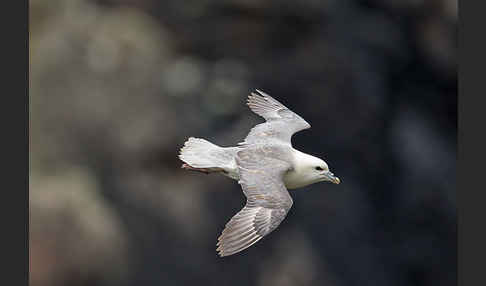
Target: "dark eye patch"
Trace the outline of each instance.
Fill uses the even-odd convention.
[[[319,171],[323,171],[323,168],[322,168],[318,166],[314,168]]]

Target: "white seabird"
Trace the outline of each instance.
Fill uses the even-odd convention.
[[[326,162],[321,159],[294,149],[291,143],[291,137],[294,133],[312,127],[304,119],[267,94],[257,89],[258,94],[252,92],[248,99],[247,104],[253,112],[263,117],[266,121],[253,127],[243,142],[239,143],[237,147],[221,147],[202,139],[190,137],[180,151],[179,158],[186,163],[181,168],[207,173],[218,172],[238,181],[247,199],[246,205],[228,223],[218,239],[217,251],[220,256],[228,256],[246,249],[277,228],[287,214],[293,203],[292,199],[287,190],[305,186],[322,181],[329,181],[338,185],[341,181],[330,171]]]

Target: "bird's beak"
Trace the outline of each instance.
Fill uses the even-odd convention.
[[[335,184],[339,184],[340,183],[340,179],[333,174],[332,172],[328,171],[324,173],[324,176],[325,180],[329,181]]]

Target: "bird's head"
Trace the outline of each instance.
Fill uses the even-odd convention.
[[[340,179],[335,176],[329,169],[327,163],[323,160],[314,156],[297,151],[295,153],[293,170],[288,173],[284,178],[285,183],[288,189],[293,189],[303,187],[315,183],[324,181],[328,181],[336,184],[340,184]]]
[[[319,158],[312,156],[311,156],[306,160],[306,164],[305,168],[307,169],[306,172],[311,175],[310,176],[314,177],[316,182],[327,181],[331,182],[335,184],[339,184],[340,183],[340,179],[333,174],[329,169],[327,163],[323,160]]]

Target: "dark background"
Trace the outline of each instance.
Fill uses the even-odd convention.
[[[181,1],[133,0],[30,0],[30,284],[34,286],[81,285],[398,285],[456,285],[456,241],[457,31],[457,2],[453,0],[298,1],[214,0]],[[295,202],[287,218],[275,232],[240,254],[220,259],[215,252],[217,238],[228,220],[244,205],[244,197],[237,183],[221,176],[198,174],[181,170],[177,153],[188,136],[202,137],[225,147],[241,141],[252,126],[262,121],[245,106],[246,97],[255,87],[269,93],[307,120],[313,127],[295,135],[292,142],[297,149],[325,159],[342,184],[321,183],[290,192]]]

